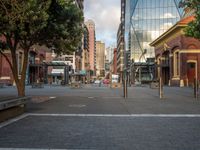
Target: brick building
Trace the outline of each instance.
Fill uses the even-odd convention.
[[[3,83],[8,85],[12,85],[14,81],[14,80],[11,69],[8,62],[7,61],[4,56],[0,54],[0,83]],[[4,54],[9,58],[7,59],[11,60],[11,56],[9,52],[10,51],[5,51]]]
[[[190,37],[186,37],[184,34],[184,30],[188,23],[194,20],[194,16],[190,16],[183,19],[170,28],[170,29],[150,44],[150,45],[155,47],[155,52],[157,67],[157,78],[162,77],[164,85],[183,86],[193,85],[194,79],[195,78],[199,79],[200,77],[200,41],[196,39]]]
[[[89,36],[89,61],[91,74],[89,75],[94,76],[95,76],[96,72],[96,40],[95,29],[95,25],[94,21],[90,19],[91,20],[86,21],[85,24],[88,30]]]
[[[45,73],[43,62],[51,61],[52,60],[51,51],[47,48],[44,46],[33,46],[29,52],[26,79],[26,84],[30,84],[38,81],[44,82],[44,78],[48,71],[46,72]],[[7,61],[4,56],[0,54],[0,83],[5,83],[3,84],[11,85],[15,84],[11,69]],[[16,53],[17,62],[18,70],[18,76],[20,79],[20,73],[22,68],[23,58],[23,51],[22,51],[19,49]],[[11,56],[10,51],[5,51],[4,53],[11,61]],[[47,68],[50,69],[52,68]]]

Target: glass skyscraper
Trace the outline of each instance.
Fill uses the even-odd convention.
[[[125,24],[125,33],[126,51],[130,51],[130,59],[135,62],[144,62],[146,58],[151,58],[155,57],[154,48],[150,47],[149,44],[150,43],[157,38],[171,27],[178,21],[179,21],[183,14],[183,10],[182,9],[178,7],[180,0],[126,0]]]

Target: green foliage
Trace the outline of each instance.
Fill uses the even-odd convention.
[[[66,54],[75,51],[80,45],[82,37],[82,30],[83,14],[77,7],[73,0],[0,0],[0,52],[6,59],[11,67],[18,91],[18,94],[22,96],[25,94],[24,92],[26,72],[28,60],[28,53],[31,46],[38,44],[45,45],[49,47],[54,47],[57,54]],[[21,72],[21,79],[18,78],[18,65],[16,56],[16,52],[18,48],[24,51],[23,63]],[[8,58],[2,51],[6,49],[11,51],[12,60],[9,60]]]
[[[56,53],[59,54],[66,54],[75,51],[81,43],[82,34],[83,30],[82,24],[83,20],[83,15],[80,9],[74,4],[74,0],[52,0],[48,13],[49,13],[50,17],[49,17],[47,26],[43,31],[41,36],[41,41],[45,40],[44,42],[50,47],[55,47]]]
[[[185,0],[184,4],[186,5],[184,6],[191,8],[189,9],[194,10],[195,14],[195,20],[189,23],[187,28],[185,30],[186,36],[193,37],[200,40],[200,0]]]
[[[37,42],[37,38],[38,32],[42,29],[47,25],[47,20],[49,16],[47,12],[48,9],[50,4],[50,0],[1,0],[0,3],[0,33],[1,37],[2,35],[7,39],[0,45],[8,45],[5,47],[9,47],[12,50],[16,49],[16,48],[19,42],[20,47],[25,48]]]
[[[82,35],[82,26],[83,16],[82,12],[78,9],[73,0],[0,0],[0,36],[6,36],[6,41],[0,42],[0,49],[4,49],[9,47],[10,50],[15,49],[17,45],[24,49],[29,47],[35,44],[47,45],[49,47],[55,47],[58,54],[64,53],[68,53],[72,51],[75,51],[80,44]],[[10,40],[14,42],[10,42]]]

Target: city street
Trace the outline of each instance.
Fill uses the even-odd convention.
[[[200,0],[108,0],[44,0],[0,0],[0,7],[0,142],[0,150],[200,150],[200,27]]]
[[[26,113],[19,117],[0,124],[0,147],[10,149],[85,149],[109,149],[152,150],[199,150],[200,146],[200,100],[193,99],[193,90],[190,88],[164,87],[164,99],[159,99],[157,89],[151,89],[147,86],[141,87],[128,87],[128,98],[124,100],[122,89],[112,89],[108,87],[99,87],[96,85],[88,85],[79,89],[72,89],[68,87],[55,86],[51,87],[47,86],[41,89],[33,89],[27,85],[27,95],[32,97],[32,101],[28,102]],[[0,96],[16,95],[16,89],[11,87],[7,87],[0,89]]]

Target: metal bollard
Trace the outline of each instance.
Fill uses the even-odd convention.
[[[159,96],[161,100],[163,97],[163,87],[162,78],[160,76],[159,81]]]
[[[125,77],[124,84],[124,98],[127,98],[127,81]]]
[[[196,78],[194,78],[194,98],[198,99],[198,82]]]

